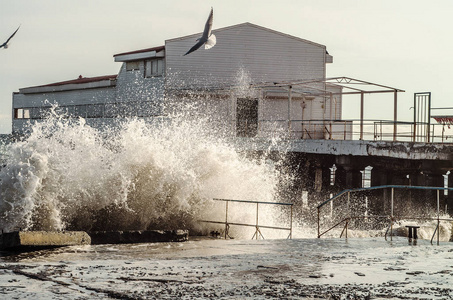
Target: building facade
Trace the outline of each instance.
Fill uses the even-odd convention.
[[[98,126],[111,123],[119,119],[132,116],[151,119],[168,114],[185,101],[205,101],[201,114],[214,113],[213,119],[223,124],[226,130],[238,136],[262,136],[271,130],[289,129],[290,134],[297,138],[314,138],[311,134],[309,120],[341,120],[341,95],[337,94],[334,99],[314,94],[314,89],[292,90],[290,85],[275,84],[312,79],[326,79],[326,65],[334,60],[327,52],[326,46],[249,23],[244,23],[212,31],[217,37],[217,45],[210,50],[200,49],[187,56],[183,56],[201,34],[197,34],[166,40],[163,46],[122,53],[114,55],[114,61],[122,63],[119,73],[115,75],[86,78],[81,76],[77,79],[21,89],[13,95],[13,133],[19,134],[26,133],[30,123],[43,119],[56,104],[58,112],[68,117],[84,117],[89,125]],[[338,92],[339,88],[319,81],[314,88],[318,90]],[[324,138],[324,133],[317,133],[316,138]]]

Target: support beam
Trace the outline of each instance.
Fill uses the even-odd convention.
[[[291,136],[291,114],[292,96],[292,87],[290,84],[288,94],[288,131]]]
[[[360,140],[363,140],[364,118],[364,94],[365,93],[361,92],[360,113]]]
[[[397,91],[395,91],[394,94],[394,120],[393,137],[393,141],[396,141],[397,139],[397,106]]]

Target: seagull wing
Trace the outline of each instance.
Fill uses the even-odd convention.
[[[20,26],[16,29],[16,30],[7,40],[2,46],[4,46],[11,40],[18,30],[19,30]]]
[[[195,51],[201,47],[205,42],[205,41],[200,39],[188,52],[183,55],[184,56],[189,54],[190,53]]]
[[[205,45],[205,49],[209,49],[213,47],[216,43],[216,36],[213,34],[211,34],[211,35],[207,41],[206,41]]]
[[[211,32],[213,21],[213,8],[211,8],[211,11],[206,23],[205,26],[202,36],[194,46],[186,53],[183,56],[187,55],[192,52],[196,51],[198,49],[204,44],[205,44],[205,49],[209,49],[213,47],[216,43],[216,39],[215,35],[211,34]]]
[[[211,8],[211,11],[209,16],[206,22],[204,30],[202,37],[202,39],[204,38],[206,40],[210,37],[211,33],[212,26],[213,22],[213,8]]]

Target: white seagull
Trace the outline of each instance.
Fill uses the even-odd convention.
[[[4,49],[8,48],[8,44],[10,40],[11,40],[18,30],[19,30],[20,26],[16,29],[16,30],[7,40],[7,41],[0,45],[0,48],[6,48]]]
[[[186,53],[183,56],[195,51],[200,48],[203,44],[205,45],[205,49],[209,49],[213,47],[216,43],[216,38],[214,34],[211,34],[211,32],[213,21],[213,8],[211,8],[211,11],[207,21],[201,38],[197,39],[198,42]]]

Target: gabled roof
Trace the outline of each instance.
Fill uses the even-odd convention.
[[[254,27],[258,29],[267,31],[276,34],[283,36],[319,47],[325,48],[327,46],[317,43],[304,39],[294,36],[287,34],[274,30],[251,23],[247,22],[246,22],[244,23],[238,24],[213,30],[211,31],[214,33],[222,31],[248,26],[250,27]],[[168,42],[186,39],[189,38],[198,37],[203,33],[198,33],[185,36],[166,40],[166,42]]]

